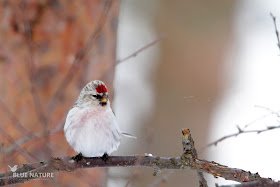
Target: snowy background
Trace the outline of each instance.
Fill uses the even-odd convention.
[[[279,84],[280,78],[280,52],[276,44],[277,40],[270,11],[280,20],[280,1],[270,0],[264,1],[258,0],[237,2],[232,20],[232,41],[227,48],[224,60],[223,72],[219,78],[226,80],[224,91],[219,99],[212,117],[209,135],[208,143],[212,142],[223,136],[237,132],[237,125],[241,128],[254,121],[246,130],[259,129],[264,129],[268,126],[280,125],[279,118],[269,110],[280,111],[280,88]],[[117,66],[115,83],[116,95],[114,105],[121,128],[140,136],[142,119],[146,119],[153,108],[153,84],[151,78],[158,64],[154,63],[157,56],[157,45],[146,50],[135,57]],[[215,161],[229,166],[257,172],[262,176],[280,180],[278,173],[280,152],[278,148],[280,144],[280,130],[276,129],[271,131],[259,134],[254,133],[242,135],[225,140],[214,147],[206,149],[207,154],[206,159]],[[118,58],[127,56],[156,38],[157,34],[151,27],[150,16],[138,10],[155,8],[155,4],[144,2],[140,8],[128,0],[123,2],[120,13],[120,19],[118,41]],[[216,180],[210,175],[211,186],[215,183],[223,184],[221,179]],[[131,154],[129,148],[121,147],[120,153]],[[117,186],[126,182],[115,184],[113,180],[110,186]],[[121,103],[136,103],[126,106]],[[232,184],[232,181],[227,181],[226,184]],[[129,142],[131,147],[134,143]],[[280,21],[277,26],[280,27]]]

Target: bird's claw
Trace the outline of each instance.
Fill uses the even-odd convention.
[[[109,155],[107,153],[103,153],[105,154],[100,158],[105,162],[109,159]]]
[[[71,158],[77,162],[82,160],[83,156],[82,153],[79,153],[79,154]]]

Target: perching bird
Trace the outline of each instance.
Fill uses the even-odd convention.
[[[103,82],[98,80],[93,81],[88,83],[82,90],[76,102],[73,107],[68,113],[65,124],[64,128],[65,136],[67,140],[70,145],[75,151],[80,154],[75,157],[80,156],[90,157],[105,156],[109,155],[117,149],[120,143],[121,135],[132,137],[134,137],[126,133],[122,133],[119,128],[116,118],[110,106],[110,102],[108,98],[108,94],[106,86]]]

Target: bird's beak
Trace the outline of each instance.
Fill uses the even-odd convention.
[[[107,104],[108,100],[108,96],[107,95],[103,95],[101,99],[100,98],[100,102],[102,106]]]

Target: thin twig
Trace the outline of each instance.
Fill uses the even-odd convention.
[[[274,114],[275,115],[278,117],[280,117],[279,113],[280,111],[276,111],[272,110],[267,107],[262,106],[258,105],[255,105],[255,107],[256,107],[267,110],[268,112],[269,110],[269,113],[262,116],[256,119],[245,125],[244,126],[243,130],[244,130],[250,126],[251,126],[256,123],[256,122],[269,116]]]
[[[270,112],[270,114],[275,114],[279,119],[280,117],[279,112],[273,110],[267,107],[258,105],[255,105],[255,107],[261,108],[266,110]]]
[[[277,45],[280,51],[280,42],[278,28],[277,30],[276,18],[271,12],[270,14],[273,20],[274,24],[275,31],[277,39]]]
[[[12,144],[9,148],[8,146],[5,150],[5,153],[9,153],[15,150],[16,147],[22,144],[32,140],[35,140],[42,137],[46,136],[47,135],[43,132],[35,134],[34,134],[31,136],[26,136],[14,142],[14,144]],[[49,132],[48,136],[54,135],[56,133],[63,129],[64,123],[59,124],[56,128],[55,128]],[[0,151],[0,155],[2,154]]]
[[[25,134],[27,136],[32,136],[33,133],[27,129],[25,127],[20,121],[17,117],[8,107],[0,98],[0,108],[1,108],[3,112],[5,112],[8,117],[11,121],[13,125],[15,125],[17,130],[23,134]]]
[[[141,52],[156,44],[160,41],[166,36],[164,35],[162,35],[160,36],[151,42],[142,47],[126,57],[122,59],[117,60],[117,64],[119,64],[131,58],[135,57]]]
[[[244,126],[244,129],[249,128],[247,127],[251,126],[256,122],[271,115],[275,113],[274,112],[270,112],[270,113],[264,115],[252,121]]]
[[[267,107],[256,105],[255,106],[266,110],[270,112],[269,114],[264,115],[245,125],[243,129],[241,129],[238,125],[236,126],[238,131],[238,132],[224,136],[213,142],[208,144],[206,147],[202,148],[199,152],[201,152],[206,149],[206,148],[215,145],[213,146],[217,146],[217,144],[225,140],[233,137],[237,137],[239,135],[249,133],[255,133],[259,134],[268,131],[280,128],[280,124],[279,126],[268,126],[264,129],[258,130],[244,130],[256,122],[264,118],[274,114],[275,115],[279,118],[280,117],[279,112],[272,110]]]
[[[0,124],[0,131],[6,138],[10,143],[14,145],[14,147],[18,152],[19,153],[25,157],[28,162],[33,161],[39,159],[36,156],[30,153],[29,153],[22,148],[18,145],[16,144],[14,140],[1,126]],[[1,154],[6,153],[7,153],[5,148],[4,150],[0,152]]]
[[[5,153],[9,153],[15,150],[16,147],[21,145],[22,144],[27,142],[33,140],[40,138],[46,135],[44,132],[40,132],[42,133],[32,134],[28,136],[26,136],[16,141],[12,145],[5,149]],[[47,134],[50,136],[56,134],[58,132],[63,129],[64,124],[66,115],[68,113],[65,113],[60,122],[59,125],[58,125]],[[0,155],[2,154],[0,151]]]
[[[239,135],[249,133],[255,133],[259,134],[264,132],[276,129],[279,129],[280,127],[280,126],[269,126],[265,129],[257,130],[245,130],[241,129],[238,125],[237,127],[238,131],[239,132],[228,135],[224,136],[221,138],[207,145],[204,149],[211,146],[215,145],[215,146],[219,143],[226,139],[234,137],[237,137]]]

